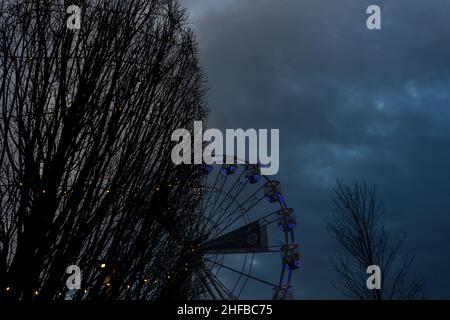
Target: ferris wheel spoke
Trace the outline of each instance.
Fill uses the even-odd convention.
[[[227,207],[223,210],[221,210],[223,213],[219,215],[220,216],[216,219],[219,223],[223,217],[229,209],[233,204],[234,203],[240,206],[240,205],[237,200],[237,197],[244,188],[246,184],[242,184],[236,195],[231,196],[230,193],[227,195],[229,199]],[[214,217],[216,214],[218,209],[220,208],[224,201],[227,197],[223,197],[222,201],[217,209],[212,211],[210,215]]]
[[[244,272],[247,264],[248,254],[249,253],[245,253],[245,257],[243,263],[243,267],[242,265],[241,271]],[[235,293],[234,292],[235,290],[240,281],[243,276],[244,275],[239,275],[239,277],[236,282],[231,292]],[[252,261],[250,264],[250,268],[251,270],[251,265]],[[250,273],[250,270],[249,271]]]
[[[251,279],[264,284],[268,285],[272,287],[275,287],[276,285],[267,281],[251,275],[252,274],[245,273],[230,267],[223,264],[220,264],[211,260],[207,258],[204,258],[207,260],[212,263],[220,265],[220,267],[221,267],[228,270],[238,274],[240,274]]]
[[[200,250],[204,253],[209,254],[224,254],[247,253],[266,252],[270,251],[267,240],[267,230],[266,226],[262,225],[260,221],[257,220],[225,234],[201,244]]]
[[[261,191],[264,187],[265,186],[262,186],[259,188],[253,193],[241,202],[242,203],[246,203],[253,199],[256,199],[256,201],[259,201],[265,197],[257,197],[257,196]],[[235,213],[235,212],[241,208],[238,207],[233,211],[229,214],[231,215]]]
[[[217,175],[214,181],[214,183],[212,187],[210,188],[213,189],[216,187],[217,183],[217,182],[219,179],[220,175]],[[204,202],[206,207],[207,203],[208,204],[212,194],[212,193],[211,191],[208,195],[207,199]],[[202,205],[201,208],[203,209],[202,211],[203,213],[205,208]],[[202,197],[202,201],[204,198],[205,197]]]
[[[245,277],[244,282],[241,287],[237,296],[239,299],[240,294],[241,294],[243,289],[248,281],[248,279],[249,278]],[[255,254],[253,253],[251,257],[249,266],[248,271],[250,274],[253,265],[254,257]],[[241,269],[242,272],[244,272],[246,268],[247,258],[248,258],[248,254],[246,253],[243,265]],[[234,286],[232,292],[234,292],[243,276],[244,275],[239,275],[239,277]]]
[[[246,203],[253,199],[253,202],[249,203],[250,207],[246,209],[242,204],[237,201],[237,194],[234,198],[230,199],[235,203],[237,207],[232,211],[226,215],[225,214],[226,210],[220,217],[221,218],[216,219],[216,223],[211,227],[209,231],[213,232],[222,221],[223,219],[227,219],[231,217],[239,210],[241,210],[241,212],[237,220],[242,217],[245,216],[246,212],[256,205],[259,201],[260,201],[265,197],[259,197],[261,198],[256,197],[257,194],[261,192],[262,188],[264,188],[264,186],[262,186],[259,188],[252,194],[242,201],[242,203]],[[215,216],[211,213],[207,216],[211,219]],[[205,231],[205,227],[201,232]],[[221,190],[217,190],[218,193]],[[204,208],[206,209],[207,204]],[[228,210],[230,206],[226,209]]]
[[[216,300],[217,298],[216,294],[214,292],[208,282],[208,279],[202,269],[198,274],[199,278],[203,285],[206,289],[213,300]]]
[[[235,300],[236,298],[224,284],[208,269],[204,268],[201,269],[204,273],[206,277],[213,286],[216,291],[221,297],[221,299],[226,300],[227,298],[231,300]]]
[[[220,201],[219,208],[223,203],[224,201],[230,197],[233,199],[237,199],[236,198],[244,188],[246,184],[241,182],[240,181],[244,173],[244,171],[242,171],[237,179],[236,178],[233,184],[228,191],[223,197],[221,203]],[[238,190],[235,195],[232,195],[232,193],[236,187],[237,185],[241,187],[239,188],[238,189]],[[211,211],[211,215],[214,216],[215,210],[215,205]],[[229,206],[233,203],[231,202],[230,202]],[[228,210],[228,209],[229,208],[225,209]]]
[[[241,218],[251,209],[259,203],[263,198],[264,197],[262,197],[255,203],[244,211],[238,216],[236,217],[229,223],[223,227],[222,232],[223,232],[233,225],[235,223]],[[279,211],[277,210],[276,210],[256,220],[257,221],[264,221],[269,217],[277,213]],[[265,222],[265,224],[266,226],[278,220],[278,218],[269,223]]]
[[[292,231],[296,223],[295,218],[292,214],[293,209],[288,208],[281,193],[278,181],[270,180],[260,175],[259,170],[252,167],[247,164],[242,166],[236,165],[224,165],[215,167],[210,166],[203,171],[205,175],[199,188],[194,188],[194,195],[202,198],[197,202],[196,215],[202,222],[192,231],[198,253],[202,258],[203,264],[196,272],[196,283],[200,286],[205,287],[196,292],[192,290],[192,295],[215,299],[234,299],[239,298],[251,282],[258,282],[269,286],[274,290],[273,298],[285,297],[277,294],[290,287],[292,270],[297,268],[298,255],[295,251],[296,245]],[[281,265],[276,281],[266,281],[273,279],[253,275],[256,261],[256,254],[271,253],[275,260],[280,259]]]
[[[239,299],[245,287],[248,282],[249,278],[247,277],[246,276],[244,283],[243,283],[239,292],[237,296]],[[251,259],[251,263],[249,269],[248,273],[249,272],[250,273],[252,269],[253,265],[254,257],[255,255],[253,254]]]
[[[214,211],[214,207],[215,208],[218,201],[222,195],[222,192],[216,192],[216,196],[214,201],[213,204],[212,208],[210,212],[210,214],[211,216]],[[223,179],[222,185],[221,185],[219,190],[223,190],[223,189],[225,185],[228,180],[228,176],[225,176]]]
[[[221,197],[223,188],[227,180],[227,176],[221,178],[223,179],[220,189],[215,186],[212,187],[209,192],[208,198],[209,200],[211,196],[214,192],[215,196],[214,199],[211,203],[208,199],[201,211],[203,213],[209,211],[208,216],[207,214],[208,219],[212,220],[215,206],[216,206],[218,199]],[[202,231],[203,232],[206,225],[205,225]],[[216,181],[215,184],[217,182],[217,178],[216,177]]]
[[[245,217],[248,211],[255,207],[264,197],[256,198],[256,192],[255,194],[251,196],[244,201],[243,203],[245,203],[249,201],[249,200],[253,198],[253,203],[252,201],[246,209],[243,204],[239,204],[236,199],[235,201],[237,204],[237,208],[232,211],[225,216],[225,214],[222,215],[220,219],[216,220],[216,222],[214,226],[213,226],[211,230],[213,230],[223,223],[227,220],[232,218],[236,213],[239,209],[240,210],[239,214],[232,222],[222,229],[223,231],[227,229],[233,224],[240,219]]]

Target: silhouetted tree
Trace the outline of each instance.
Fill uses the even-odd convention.
[[[394,238],[386,231],[380,219],[384,211],[383,204],[376,197],[376,187],[369,189],[364,182],[355,182],[351,187],[338,180],[337,186],[334,190],[334,213],[328,224],[329,233],[338,242],[342,251],[333,256],[332,261],[339,278],[335,284],[338,290],[350,298],[366,300],[397,299],[414,299],[423,297],[422,282],[414,278],[411,274],[411,270],[414,260],[414,255],[412,251],[404,250],[404,244],[405,236]],[[370,275],[366,274],[367,266],[378,265],[381,270],[381,290],[369,290],[365,282]]]
[[[191,128],[194,120],[205,119],[203,75],[198,65],[196,43],[186,23],[185,13],[175,0],[115,0],[107,1],[7,0],[0,3],[0,274],[0,299],[63,299],[67,291],[65,284],[67,266],[74,264],[82,269],[82,289],[76,292],[73,299],[145,299],[158,298],[179,264],[180,251],[192,235],[192,227],[201,223],[192,213],[198,199],[187,191],[200,175],[194,167],[173,165],[170,156],[172,130],[179,128]],[[74,3],[82,9],[81,30],[71,30],[66,27],[66,7]]]

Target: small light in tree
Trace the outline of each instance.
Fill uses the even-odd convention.
[[[85,288],[84,293],[87,293],[89,291],[86,289]]]
[[[106,286],[109,287],[112,285],[108,282],[107,284],[106,282]]]
[[[7,286],[5,290],[8,291],[6,292],[10,291],[11,288],[8,286],[8,288]]]
[[[46,190],[44,188],[42,192],[43,192],[44,195],[46,192]]]
[[[39,291],[37,290],[35,291],[34,292],[35,297],[36,296],[39,295]]]
[[[131,286],[128,284],[127,285],[127,289],[130,289]]]
[[[144,283],[147,283],[148,281],[148,279],[144,278]]]
[[[102,269],[106,268],[106,264],[105,263],[101,263],[100,266],[101,270]]]

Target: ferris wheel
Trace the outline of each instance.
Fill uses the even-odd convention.
[[[234,164],[212,165],[201,165],[202,183],[192,190],[199,199],[195,215],[202,218],[201,228],[197,229],[198,237],[189,244],[193,254],[190,261],[196,265],[191,281],[198,287],[203,288],[199,294],[200,299],[254,299],[256,291],[260,299],[290,299],[294,271],[302,266],[302,258],[298,251],[299,246],[295,240],[294,232],[296,225],[294,210],[288,206],[282,193],[279,182],[261,175],[259,166],[235,159]],[[222,162],[226,164],[226,156]]]

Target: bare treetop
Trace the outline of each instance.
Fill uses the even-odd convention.
[[[205,117],[203,76],[197,62],[197,51],[193,35],[187,26],[184,11],[173,0],[143,1],[74,1],[82,10],[81,30],[69,30],[66,26],[66,3],[62,1],[2,1],[0,8],[0,287],[9,287],[8,297],[28,299],[57,299],[65,296],[65,268],[71,264],[78,264],[83,270],[83,281],[90,284],[89,290],[80,290],[77,298],[102,297],[110,299],[125,298],[145,299],[158,296],[176,258],[176,245],[188,236],[190,229],[182,226],[195,216],[190,216],[196,200],[186,195],[185,189],[198,178],[194,168],[174,167],[170,159],[170,134],[176,127],[190,128],[194,120],[200,120]],[[147,285],[151,273],[152,286]]]

